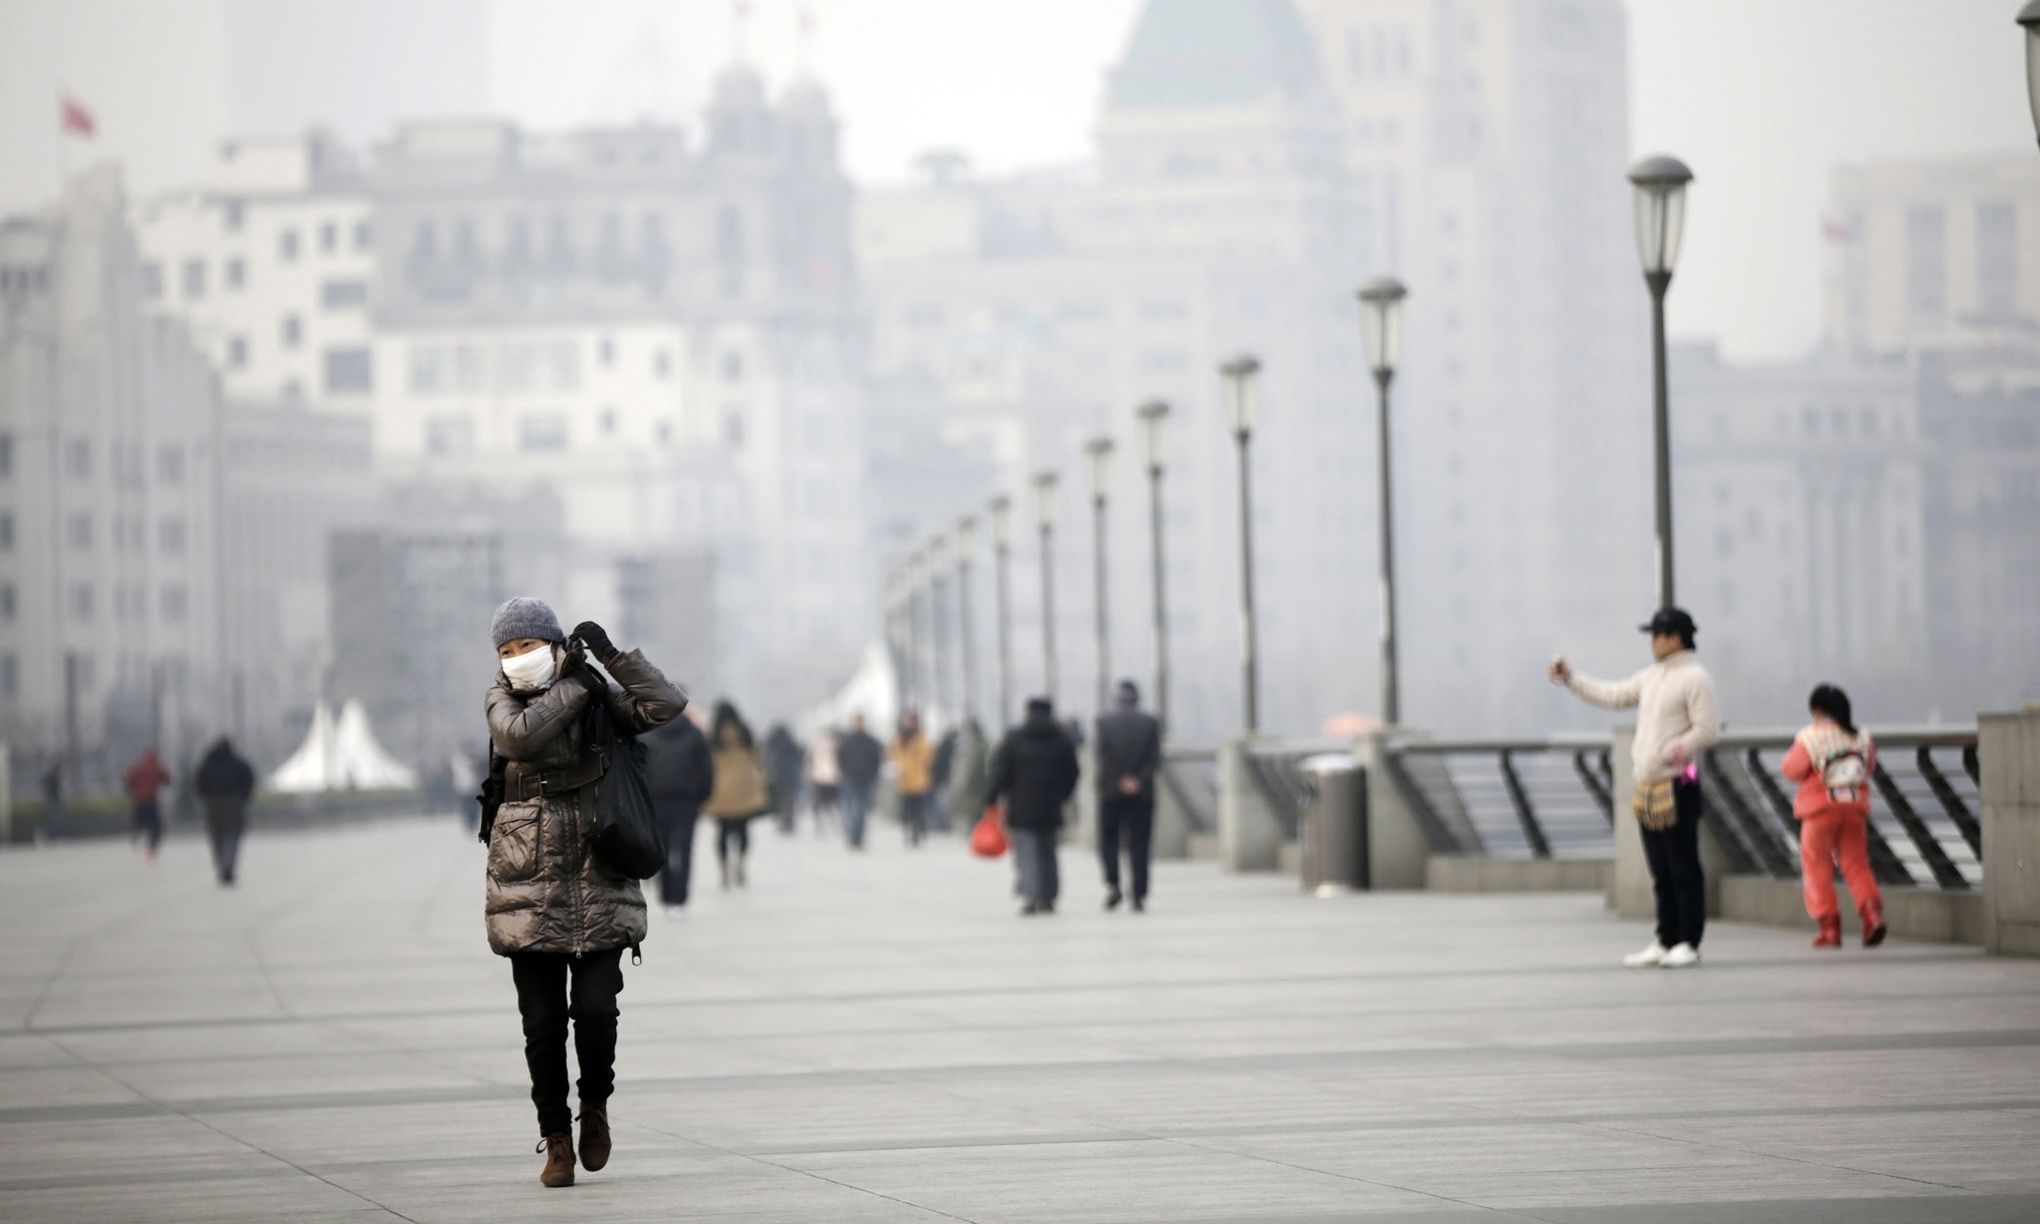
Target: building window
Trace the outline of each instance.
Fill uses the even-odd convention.
[[[298,347],[302,339],[302,325],[300,316],[293,313],[284,315],[280,321],[280,340],[283,348],[290,350]]]
[[[578,345],[570,341],[538,342],[506,344],[499,350],[498,359],[501,389],[508,392],[573,391],[580,386],[579,358],[581,354]]]
[[[597,348],[598,361],[601,366],[606,368],[611,366],[614,362],[615,350],[613,339],[605,336],[599,340]]]
[[[299,235],[295,229],[285,229],[279,233],[279,257],[282,262],[288,263],[295,262],[299,253]]]
[[[145,296],[152,299],[161,298],[163,290],[163,279],[161,266],[157,261],[143,263],[140,270],[142,290]]]
[[[432,417],[426,422],[425,445],[430,454],[447,456],[472,454],[475,449],[476,433],[474,420],[468,414],[449,414]]]
[[[617,419],[616,412],[611,408],[605,408],[599,413],[598,422],[601,433],[606,436],[613,436],[616,430]]]
[[[568,442],[568,422],[562,414],[535,414],[523,417],[519,424],[519,445],[522,450],[536,452],[560,451],[566,449]]]
[[[245,206],[243,201],[237,200],[228,200],[225,205],[223,212],[223,221],[225,229],[229,232],[239,232],[243,226],[245,217]]]
[[[722,357],[722,375],[725,381],[735,382],[742,380],[744,372],[744,362],[741,354],[733,351],[724,353]]]
[[[330,254],[337,250],[338,244],[338,228],[335,222],[328,221],[321,224],[319,232],[319,243],[321,253]]]
[[[16,619],[17,609],[15,588],[12,583],[0,584],[0,621],[11,623]]]
[[[368,301],[368,285],[366,280],[357,278],[329,279],[321,285],[321,304],[323,309],[330,310],[354,309],[365,307]]]
[[[66,458],[68,473],[73,479],[90,479],[92,450],[89,440],[81,439],[73,439],[66,444]]]
[[[301,401],[303,397],[303,386],[300,379],[294,377],[286,379],[282,387],[282,395],[285,400],[291,402]]]
[[[734,207],[725,206],[718,212],[716,247],[721,295],[725,297],[737,297],[742,294],[745,268],[745,245],[742,213]]]
[[[368,394],[372,389],[372,355],[368,347],[328,349],[324,355],[325,390],[329,394]]]
[[[671,356],[669,351],[662,349],[654,353],[653,368],[653,376],[660,380],[667,380],[671,374]]]
[[[69,547],[75,551],[90,551],[93,541],[93,523],[90,514],[86,512],[75,512],[68,517],[66,525],[66,537]]]
[[[76,620],[82,622],[90,622],[94,612],[94,589],[89,582],[77,582],[72,585],[68,602],[70,615]]]
[[[224,265],[224,283],[226,288],[230,290],[241,290],[245,284],[245,261],[238,257],[227,259]]]
[[[206,283],[206,265],[202,259],[189,259],[182,265],[181,290],[184,297],[190,300],[202,299],[205,295]]]
[[[671,440],[671,422],[661,421],[657,425],[655,434],[658,444],[663,447],[669,445]]]
[[[372,227],[370,222],[366,220],[358,220],[353,227],[353,246],[358,251],[367,251],[372,244]]]
[[[1976,212],[1977,312],[1988,319],[2004,319],[2015,315],[2018,309],[2017,276],[2018,269],[2017,212],[2012,201],[1991,201],[1978,204]]]
[[[0,478],[12,478],[13,440],[11,434],[0,434]]]
[[[185,589],[182,585],[172,584],[164,587],[161,594],[161,606],[162,616],[165,621],[179,624],[185,620],[187,612],[187,598]]]
[[[159,480],[166,485],[176,486],[182,484],[185,468],[184,455],[181,447],[173,444],[160,447],[158,458],[158,470]]]
[[[1909,316],[1915,321],[1930,322],[1941,320],[1946,310],[1946,220],[1944,210],[1937,205],[1908,208],[1905,221],[1906,243],[1906,291]]]
[[[14,518],[11,513],[0,513],[0,551],[11,551],[15,544],[15,531]]]
[[[159,551],[165,556],[182,556],[185,550],[186,540],[185,522],[180,517],[166,517],[159,523]]]
[[[726,405],[724,416],[723,441],[732,448],[741,448],[745,441],[745,416],[742,405]]]
[[[18,686],[18,667],[16,656],[11,654],[0,655],[0,694],[9,697],[16,697]]]
[[[230,369],[243,369],[248,363],[248,344],[245,336],[234,336],[229,339],[227,347],[227,363]]]

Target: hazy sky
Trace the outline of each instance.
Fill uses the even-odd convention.
[[[1633,139],[1637,151],[1675,151],[1696,170],[1689,236],[1671,303],[1672,327],[1681,336],[1718,336],[1733,357],[1790,356],[1814,343],[1820,332],[1820,218],[1831,166],[1870,158],[1994,151],[2034,153],[2013,0],[1630,0]],[[1101,75],[1124,41],[1141,0],[756,0],[747,49],[778,87],[797,64],[801,8],[816,11],[810,59],[844,116],[848,166],[862,182],[900,181],[914,153],[934,145],[957,145],[993,171],[1084,158]],[[0,0],[0,208],[13,211],[48,197],[56,174],[55,93],[67,86],[96,112],[103,130],[94,147],[74,150],[74,165],[95,154],[122,157],[137,189],[158,190],[199,178],[226,125],[221,0]],[[536,126],[558,127],[595,118],[686,117],[731,48],[730,5],[718,0],[493,0],[488,30],[491,96],[475,101]],[[279,129],[303,121],[279,114]]]

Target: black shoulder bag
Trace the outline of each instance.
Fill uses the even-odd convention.
[[[492,739],[489,756],[489,770],[482,782],[480,792],[474,797],[480,808],[479,841],[486,846],[489,842],[495,820],[506,793],[506,762],[495,750]]]
[[[658,873],[666,864],[666,846],[655,814],[647,780],[645,748],[636,736],[617,732],[606,701],[598,697],[588,707],[587,745],[602,761],[603,769],[593,786],[591,848],[596,857],[613,872],[632,879],[647,879]]]

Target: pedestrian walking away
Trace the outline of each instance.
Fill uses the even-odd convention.
[[[862,849],[879,774],[884,761],[884,749],[877,739],[868,733],[864,716],[858,713],[853,719],[851,730],[839,740],[837,758],[843,781],[843,816],[846,838],[852,849]]]
[[[1121,903],[1120,846],[1124,837],[1133,912],[1143,912],[1149,889],[1150,860],[1155,801],[1154,786],[1163,748],[1160,721],[1139,709],[1138,687],[1130,680],[1122,680],[1115,691],[1115,709],[1097,720],[1098,849],[1107,891],[1104,906],[1109,912]]]
[[[62,835],[65,829],[67,813],[63,788],[63,757],[52,757],[40,780],[44,804],[44,821],[43,836],[53,839]]]
[[[712,792],[714,773],[709,743],[697,721],[697,711],[693,708],[641,737],[647,752],[646,769],[648,785],[667,848],[667,862],[659,874],[660,901],[674,914],[684,914],[689,899],[693,850],[701,807]]]
[[[1679,968],[1698,964],[1707,899],[1697,839],[1703,803],[1697,767],[1699,756],[1720,738],[1715,685],[1695,653],[1696,626],[1689,614],[1675,606],[1659,610],[1641,629],[1650,635],[1655,663],[1622,681],[1602,681],[1576,673],[1562,655],[1550,663],[1548,676],[1588,702],[1610,709],[1638,709],[1631,754],[1635,789],[1631,804],[1653,881],[1657,915],[1656,937],[1650,946],[1623,959],[1627,966]]]
[[[173,780],[161,762],[155,749],[151,746],[123,773],[123,785],[132,806],[133,839],[145,841],[145,860],[152,865],[157,861],[163,828],[159,799],[161,788]]]
[[[256,785],[256,775],[251,765],[237,753],[228,737],[222,735],[202,758],[193,778],[193,789],[201,804],[219,883],[222,887],[234,887],[237,877],[239,848],[246,827],[248,806]]]
[[[947,807],[943,800],[949,789],[956,763],[956,756],[961,734],[959,728],[952,727],[936,740],[931,764],[929,798],[927,813],[929,831],[945,833],[951,831],[952,825]]]
[[[832,728],[817,735],[809,746],[806,770],[812,812],[817,836],[825,834],[828,821],[841,819],[842,776],[838,759],[838,736]]]
[[[717,704],[709,733],[714,770],[712,791],[702,810],[717,821],[717,853],[723,889],[747,886],[748,825],[751,820],[773,811],[769,783],[763,760],[749,728],[731,703],[724,701]]]
[[[784,723],[776,723],[768,733],[765,744],[765,760],[771,784],[771,797],[777,823],[782,833],[790,834],[795,831],[799,803],[801,799],[805,750]]]
[[[1808,701],[1813,722],[1798,732],[1780,770],[1786,778],[1799,784],[1792,811],[1799,821],[1803,887],[1808,914],[1817,923],[1816,948],[1840,948],[1843,934],[1833,879],[1838,864],[1861,919],[1864,947],[1877,947],[1887,935],[1881,895],[1869,858],[1867,842],[1872,779],[1876,768],[1876,751],[1870,734],[1854,725],[1850,700],[1841,689],[1825,682],[1814,689]]]
[[[934,784],[933,770],[935,749],[922,729],[918,713],[907,710],[900,716],[896,736],[888,748],[888,756],[896,772],[895,781],[905,839],[909,846],[919,845],[928,831]]]
[[[984,813],[987,805],[985,794],[988,783],[990,750],[979,722],[973,717],[966,719],[957,733],[955,750],[946,802],[953,826],[966,830],[972,829]]]
[[[1053,913],[1059,890],[1057,843],[1067,802],[1076,789],[1080,771],[1075,745],[1054,717],[1052,703],[1046,697],[1028,700],[1024,722],[1006,734],[993,759],[987,797],[988,802],[1004,801],[1006,825],[1021,877],[1022,915]]]
[[[607,717],[618,735],[635,735],[666,725],[682,712],[687,700],[639,651],[619,652],[600,625],[583,621],[568,640],[550,606],[536,598],[518,596],[497,609],[491,627],[501,669],[484,702],[494,758],[489,789],[500,802],[481,823],[487,853],[485,919],[490,949],[510,960],[545,1165],[539,1180],[546,1186],[572,1185],[577,1162],[593,1172],[605,1166],[611,1151],[609,1103],[614,1088],[623,949],[637,949],[646,933],[646,909],[638,881],[619,876],[595,858],[588,838],[606,760],[596,749],[590,718]],[[576,1144],[568,1100],[567,1044],[570,1024],[579,1067],[580,1137]],[[606,668],[615,685],[588,658]]]

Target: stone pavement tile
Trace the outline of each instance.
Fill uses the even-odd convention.
[[[73,1065],[76,1059],[50,1037],[40,1034],[0,1031],[0,1075],[15,1070]],[[7,1091],[0,1088],[0,1095]]]
[[[2040,1189],[2040,1121],[1993,1110],[1938,1112],[1920,1110],[1896,1117],[1851,1115],[1810,1118],[1715,1119],[1671,1119],[1608,1124],[1613,1128],[1830,1166],[1906,1178],[1950,1188],[1999,1191]]]
[[[339,1164],[401,1161],[424,1158],[460,1161],[522,1156],[538,1138],[532,1109],[527,1098],[511,1096],[502,1099],[334,1108],[249,1109],[196,1115],[205,1123],[240,1144],[309,1169]]]
[[[234,1173],[271,1168],[275,1162],[245,1144],[186,1118],[162,1114],[133,1118],[0,1124],[0,1197],[22,1182],[52,1178],[92,1180],[116,1175],[141,1177],[203,1173]]]
[[[121,1064],[120,1078],[150,1098],[177,1101],[427,1088],[469,1086],[474,1079],[405,1054],[359,1049],[342,1053],[309,1053],[248,1059],[232,1057]]]
[[[1792,1102],[1809,1095],[1839,1092],[1892,1101],[1943,1100],[2031,1102],[2040,1099],[2040,1048],[2030,1047],[1910,1049],[1900,1057],[1886,1051],[1793,1052],[1788,1058],[1757,1054],[1735,1057],[1687,1058],[1674,1056],[1653,1060],[1664,1070],[1684,1070],[1694,1077],[1725,1076],[1764,1086],[1763,1098],[1769,1103]]]
[[[1934,1194],[1893,1199],[1823,1198],[1641,1203],[1582,1207],[1543,1207],[1524,1214],[1549,1224],[2029,1224],[2040,1217],[2040,1195],[1974,1196]]]
[[[11,1224],[178,1224],[273,1224],[287,1220],[292,1224],[365,1224],[393,1219],[380,1205],[291,1169],[281,1166],[258,1177],[175,1180],[158,1189],[117,1180],[102,1186],[85,1185],[9,1192],[5,1199],[5,1214]]]
[[[1235,1156],[1164,1141],[1115,1141],[1095,1143],[803,1155],[780,1157],[788,1165],[982,1224],[1074,1224],[1094,1221],[1268,1219],[1309,1212],[1348,1213],[1458,1206],[1423,1194],[1248,1157]]]
[[[140,1101],[142,1095],[88,1066],[73,1063],[69,1066],[57,1066],[9,1070],[0,1074],[0,1101],[33,1101],[39,1106],[78,1106]],[[0,1112],[7,1107],[0,1103]]]

